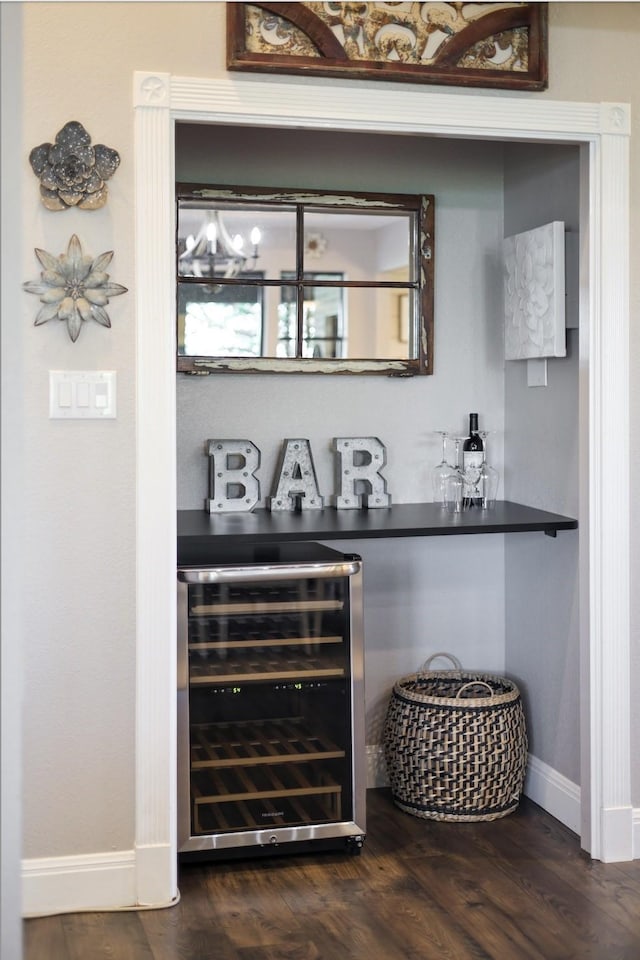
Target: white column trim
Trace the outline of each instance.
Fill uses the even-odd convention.
[[[177,893],[176,837],[176,627],[175,335],[174,224],[173,128],[168,107],[168,75],[136,76],[135,99],[140,106],[135,110],[135,217],[137,349],[137,463],[136,526],[137,550],[136,765],[136,903],[171,902]]]
[[[407,133],[460,137],[584,143],[590,148],[589,222],[592,252],[587,290],[589,350],[589,391],[590,509],[587,531],[591,560],[588,574],[590,686],[582,695],[592,697],[589,728],[591,784],[582,784],[582,797],[590,796],[592,833],[589,851],[598,860],[625,859],[631,848],[629,666],[628,443],[628,105],[556,102],[543,98],[434,93],[424,88],[323,80],[292,81],[279,77],[256,80],[237,75],[216,80],[175,77],[142,71],[134,76],[136,143],[136,276],[138,337],[137,604],[137,850],[153,849],[154,879],[145,868],[139,871],[139,898],[157,900],[159,889],[169,899],[175,895],[175,473],[175,378],[173,250],[174,120],[182,119],[214,123]],[[613,473],[604,467],[614,456],[619,468]]]
[[[631,803],[629,580],[629,367],[628,355],[629,313],[629,139],[616,131],[625,127],[622,119],[605,113],[606,131],[599,139],[599,151],[593,162],[594,215],[591,223],[593,292],[589,334],[591,357],[589,420],[590,613],[591,794],[591,824],[592,853],[605,861],[631,860],[633,856],[633,814]],[[614,477],[610,465],[615,464]]]

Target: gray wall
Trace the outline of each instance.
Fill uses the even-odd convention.
[[[502,235],[502,145],[392,136],[283,131],[266,139],[260,130],[197,126],[178,128],[176,179],[226,184],[291,186],[435,194],[435,343],[433,376],[402,380],[373,376],[178,376],[178,507],[202,510],[207,492],[207,463],[203,442],[208,438],[248,438],[262,450],[261,494],[269,495],[282,438],[300,436],[310,439],[321,493],[328,498],[333,491],[332,437],[377,435],[387,447],[388,464],[384,471],[394,503],[431,500],[430,467],[441,458],[437,428],[466,433],[469,410],[479,411],[481,425],[496,431],[491,453],[502,473],[503,385],[500,246]],[[430,653],[444,649],[457,654],[466,666],[498,671],[504,670],[504,545],[502,536],[349,542],[344,548],[360,551],[365,561],[365,591],[367,743],[379,744],[381,720],[394,679],[415,670]]]
[[[434,376],[401,380],[371,376],[178,376],[178,508],[202,508],[206,494],[205,438],[245,436],[255,442],[262,452],[262,495],[268,495],[282,438],[300,435],[311,439],[321,493],[330,494],[333,489],[331,438],[343,435],[377,435],[387,447],[388,463],[385,473],[394,502],[431,500],[430,467],[440,459],[440,442],[434,432],[439,428],[465,434],[470,410],[479,411],[481,424],[496,431],[491,455],[502,470],[503,388],[500,245],[502,234],[502,145],[405,137],[284,131],[264,143],[261,131],[207,126],[179,127],[176,163],[176,179],[225,183],[280,185],[435,193],[435,317]]]
[[[556,219],[564,220],[567,229],[578,230],[578,148],[512,145],[503,145],[408,138],[282,131],[271,147],[261,144],[260,131],[191,126],[178,131],[177,179],[223,183],[380,190],[435,193],[436,200],[436,338],[434,376],[413,381],[389,381],[378,378],[178,377],[178,491],[180,508],[201,509],[206,495],[207,461],[203,451],[206,437],[247,437],[262,451],[262,495],[268,495],[282,437],[303,435],[311,440],[321,494],[332,493],[331,437],[377,434],[387,446],[389,463],[385,472],[395,503],[430,499],[429,468],[438,450],[428,435],[440,426],[464,431],[466,410],[479,409],[482,425],[495,431],[489,449],[503,477],[506,498],[577,516],[578,369],[577,331],[569,331],[567,359],[549,361],[549,387],[527,388],[525,362],[503,362],[501,237]],[[508,671],[520,684],[528,716],[531,753],[579,785],[580,781],[578,583],[577,534],[562,534],[556,539],[529,535],[447,541],[363,543],[354,545],[366,558],[366,626],[367,742],[378,743],[380,718],[394,678],[416,668],[422,656],[436,649],[452,650],[469,666]],[[338,158],[349,156],[348,170]],[[253,159],[260,152],[259,172]]]
[[[15,275],[22,341],[23,379],[12,401],[14,422],[20,425],[24,454],[24,484],[13,510],[24,514],[20,537],[27,570],[20,588],[23,620],[24,857],[35,858],[132,849],[135,835],[135,704],[136,616],[135,597],[136,359],[135,279],[133,213],[134,181],[131,79],[133,67],[151,55],[144,42],[156,49],[158,34],[170,36],[163,16],[178,17],[169,5],[141,4],[21,3],[24,28],[24,82],[23,137],[17,145],[23,201],[18,222],[22,227],[21,260]],[[76,233],[86,254],[115,251],[107,270],[112,281],[128,287],[128,294],[109,300],[110,329],[86,322],[76,343],[72,343],[62,323],[33,324],[39,299],[20,290],[20,282],[39,278],[41,267],[33,253],[36,246],[58,256]],[[83,122],[94,143],[103,143],[119,151],[122,163],[109,183],[108,203],[99,210],[48,211],[41,203],[37,181],[26,158],[34,145],[50,141],[70,118]],[[117,370],[117,418],[113,420],[49,420],[49,370]],[[61,55],[71,42],[75,56]]]
[[[75,230],[91,253],[115,249],[110,275],[133,292],[111,302],[112,330],[87,325],[73,346],[60,325],[33,328],[36,299],[13,290],[12,336],[21,340],[8,364],[16,379],[11,401],[13,439],[20,438],[28,464],[21,489],[11,498],[11,516],[27,515],[22,530],[2,531],[5,550],[24,551],[31,562],[30,577],[17,587],[15,602],[24,609],[25,667],[2,682],[25,690],[25,856],[42,857],[130,849],[134,838],[134,678],[136,655],[134,466],[136,454],[135,402],[134,196],[131,81],[133,70],[167,71],[178,77],[226,77],[224,3],[49,3],[20,4],[24,20],[22,140],[5,143],[22,178],[24,200],[10,218],[11,235],[20,250],[19,281],[38,276],[34,245],[59,253]],[[467,239],[479,240],[479,257],[499,246],[484,240],[485,220],[491,235],[502,234],[502,194],[496,182],[488,189],[486,210],[473,171],[460,175],[452,164],[452,195],[440,202],[438,253],[436,302],[437,320],[435,376],[428,381],[359,385],[353,407],[343,385],[331,389],[331,411],[348,410],[348,426],[375,427],[391,448],[395,499],[412,497],[436,452],[429,434],[446,412],[457,422],[476,402],[483,417],[501,416],[503,370],[497,361],[485,372],[498,339],[497,291],[471,254]],[[638,36],[640,32],[640,3],[549,3],[549,89],[543,92],[461,91],[456,93],[531,100],[631,102],[631,263],[639,259],[640,133]],[[434,543],[412,542],[405,561],[404,542],[367,544],[368,589],[379,591],[369,608],[387,619],[369,659],[380,678],[413,667],[419,652],[464,641],[455,596],[436,598],[436,629],[428,607],[387,608],[384,554],[389,578],[403,574],[414,550],[433,557]],[[51,214],[42,207],[26,157],[30,148],[52,137],[70,117],[80,119],[95,139],[118,149],[123,163],[109,185],[109,204],[101,211]],[[48,370],[69,368],[118,370],[118,422],[61,425],[47,419]],[[284,430],[262,431],[261,421],[294,410],[293,427],[315,423],[316,408],[307,403],[305,419],[297,413],[296,396],[315,401],[311,382],[287,381],[287,395],[271,396],[275,411],[249,415],[244,423],[271,459]],[[631,284],[631,425],[634,435],[639,408],[640,284]],[[241,416],[230,405],[261,398],[261,378],[239,382],[216,381],[225,394],[219,408],[236,431]],[[393,466],[399,448],[387,434],[389,399],[411,445],[402,443],[403,471]],[[632,596],[632,675],[640,671],[640,594]],[[631,510],[632,575],[640,568],[640,507],[634,499]],[[360,171],[327,152],[321,162],[363,187]],[[502,631],[503,609],[499,592],[482,632]],[[220,425],[214,383],[208,385],[211,420],[201,438]],[[326,426],[314,427],[314,446],[332,435],[338,416],[331,412]],[[238,164],[238,178],[264,153],[271,137],[262,136],[258,153]],[[423,142],[425,170],[431,155],[446,160],[438,141]],[[412,597],[422,591],[423,569],[411,566]],[[640,763],[633,759],[633,800],[640,804]],[[567,535],[554,542],[541,538],[538,549],[567,550]],[[20,82],[3,87],[3,97],[18,106]],[[640,447],[631,447],[632,470],[640,470]],[[425,98],[447,95],[447,88],[424,88]],[[400,85],[379,81],[381,93],[398,92]],[[438,195],[446,171],[426,187]],[[2,182],[16,203],[17,184]],[[201,502],[201,480],[196,479],[192,496]],[[309,78],[309,96],[324,82]],[[380,156],[380,175],[393,175]],[[404,646],[390,633],[400,625]],[[479,352],[483,359],[476,369],[469,360]],[[440,279],[443,269],[450,273],[446,289]],[[454,609],[453,620],[445,621],[444,608]],[[3,460],[9,436],[3,432]]]
[[[528,718],[531,753],[576,784],[580,784],[580,676],[578,546],[578,531],[558,534],[558,538],[511,536],[506,541],[506,668],[521,686]],[[578,517],[579,397],[578,330],[567,330],[567,357],[548,360],[548,387],[528,387],[526,361],[508,361],[505,365],[505,489],[508,499]],[[579,231],[579,155],[577,147],[513,144],[505,147],[505,236],[528,230],[553,220],[564,220],[566,230]]]

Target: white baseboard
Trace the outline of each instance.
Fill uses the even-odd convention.
[[[23,913],[25,917],[88,910],[111,910],[136,908],[136,855],[134,850],[119,852],[23,860],[22,881]],[[530,754],[524,789],[524,794],[577,834],[580,834],[580,788],[546,764]],[[367,790],[389,786],[382,744],[366,746],[366,782]],[[633,857],[640,860],[640,807],[633,810]],[[158,908],[169,905],[165,903],[157,903]]]
[[[136,902],[136,871],[134,850],[117,852],[23,860],[22,870],[22,887],[23,913],[24,917],[88,910],[109,910],[134,906]]]
[[[170,843],[159,843],[155,844],[141,844],[136,847],[137,903],[150,909],[169,906],[177,902],[178,895],[177,882],[177,857],[174,849]]]
[[[633,840],[632,839],[633,859],[640,859],[640,808],[636,808],[633,811],[632,820]]]
[[[529,754],[527,771],[523,792],[525,796],[532,800],[575,833],[581,835],[581,794],[580,787],[534,756]]]

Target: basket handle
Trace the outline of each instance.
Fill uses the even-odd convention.
[[[449,660],[453,665],[454,669],[459,671],[463,669],[461,663],[455,656],[445,652],[439,652],[431,655],[423,664],[419,671],[420,674],[427,672],[432,661],[439,657],[443,657]]]
[[[455,699],[460,699],[463,691],[470,687],[477,686],[483,686],[488,690],[491,697],[492,697],[496,694],[489,684],[483,681],[479,680],[473,680],[464,684],[460,687],[456,693]]]

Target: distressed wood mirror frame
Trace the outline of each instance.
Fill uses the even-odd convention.
[[[176,185],[177,372],[186,373],[284,373],[377,374],[408,377],[433,373],[434,249],[434,197],[418,195],[264,189],[181,183]]]
[[[441,2],[392,4],[299,2],[261,3],[227,3],[227,63],[228,69],[390,81],[529,90],[542,90],[548,86],[547,47],[548,3],[531,2],[462,4]]]

